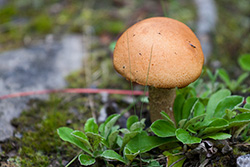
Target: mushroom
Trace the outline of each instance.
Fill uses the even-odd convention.
[[[161,118],[160,112],[165,111],[174,122],[173,105],[176,94],[176,87],[181,88],[185,87],[196,80],[201,74],[204,58],[200,42],[190,28],[184,24],[174,19],[163,17],[153,17],[140,21],[129,28],[121,35],[116,44],[113,56],[113,63],[115,70],[127,79],[142,85],[146,85],[149,86],[149,95],[150,117],[152,122]]]

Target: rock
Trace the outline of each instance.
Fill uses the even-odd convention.
[[[5,52],[0,54],[0,96],[7,95],[12,93],[50,89],[59,89],[65,87],[66,83],[64,79],[69,73],[80,68],[82,65],[82,60],[85,55],[85,48],[83,47],[82,36],[70,35],[63,37],[60,42],[51,40],[46,43],[26,48]],[[0,100],[0,142],[12,136],[14,130],[10,123],[12,119],[19,116],[22,110],[26,109],[27,107],[26,103],[32,98],[46,98],[49,96],[44,95],[23,97]]]
[[[237,167],[250,167],[250,154],[245,154],[247,155],[239,156],[237,159]]]
[[[214,31],[216,26],[217,18],[217,11],[216,2],[213,0],[194,0],[197,10],[198,19],[197,24],[197,28],[196,32],[200,41],[203,51],[205,58],[206,61],[211,55],[212,49],[212,39],[211,35]]]

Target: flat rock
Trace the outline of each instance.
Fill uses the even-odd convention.
[[[82,36],[72,35],[64,36],[60,41],[49,41],[38,45],[6,52],[0,54],[0,96],[6,95],[19,92],[43,90],[48,89],[60,89],[66,87],[65,77],[71,72],[81,68],[83,58],[86,54],[82,39]],[[32,98],[46,98],[49,96],[43,95],[36,96],[22,97],[0,100],[0,141],[3,141],[13,135],[14,128],[12,127],[10,123],[12,119],[19,116],[22,111],[28,107],[26,104]]]

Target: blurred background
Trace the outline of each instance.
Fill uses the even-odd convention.
[[[97,37],[98,43],[108,48],[111,43],[116,40],[123,31],[130,26],[138,21],[148,17],[159,16],[164,16],[176,19],[188,25],[199,37],[202,42],[206,58],[207,65],[214,67],[222,66],[230,71],[234,71],[233,67],[237,66],[237,57],[245,53],[249,53],[250,40],[249,35],[250,20],[249,0],[192,0],[188,1],[182,0],[135,0],[131,1],[119,0],[29,0],[0,0],[0,50],[1,52],[41,42],[49,35],[53,35],[54,39],[60,38],[63,34],[74,33],[85,35],[91,35]]]

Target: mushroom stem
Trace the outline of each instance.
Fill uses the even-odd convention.
[[[157,88],[150,86],[149,89],[149,100],[150,112],[150,116],[151,122],[153,122],[159,119],[162,119],[162,117],[160,113],[161,111],[165,111],[169,116],[174,123],[175,123],[174,115],[173,110],[173,106],[176,95],[176,89],[174,88],[169,89],[163,88]]]

